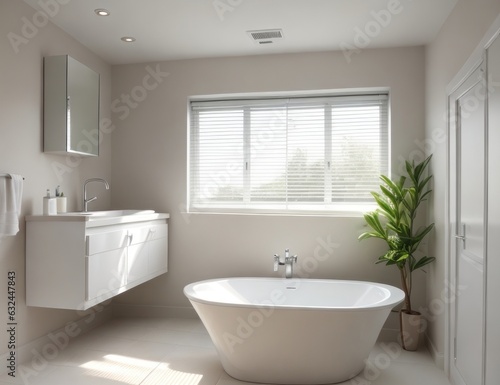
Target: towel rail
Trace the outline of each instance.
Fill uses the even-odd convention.
[[[4,173],[0,173],[0,177],[11,178],[11,175],[9,174]],[[25,180],[24,176],[23,179],[24,180]]]

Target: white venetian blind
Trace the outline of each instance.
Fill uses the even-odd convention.
[[[388,94],[249,100],[191,101],[189,153],[189,210],[194,211],[247,211],[279,212],[284,211],[330,211],[367,204],[374,202],[369,192],[378,189],[379,175],[388,173]]]

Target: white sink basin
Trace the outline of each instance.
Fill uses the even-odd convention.
[[[156,212],[153,210],[108,210],[106,211],[101,211],[79,212],[70,212],[58,215],[78,216],[95,217],[116,217],[136,215],[142,215],[153,214]]]
[[[162,219],[168,219],[170,216],[166,213],[157,213],[153,210],[129,210],[112,210],[81,212],[72,212],[62,213],[55,215],[36,215],[26,216],[26,221],[44,221],[51,222],[55,221],[66,222],[82,222],[86,228],[97,227],[107,225],[113,225],[118,224],[154,221]]]

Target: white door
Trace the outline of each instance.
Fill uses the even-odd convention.
[[[452,361],[450,365],[450,376],[456,385],[484,385],[485,309],[485,252],[486,248],[485,181],[486,164],[485,139],[486,125],[485,112],[487,87],[485,83],[485,67],[483,62],[475,70],[450,97],[450,105],[452,112],[450,129],[450,139],[455,139],[450,144],[455,148],[450,148],[450,179],[450,203],[453,238],[451,244],[452,285],[457,288],[451,310]]]
[[[500,198],[500,151],[500,37],[497,37],[487,49],[488,77],[488,165],[488,194],[489,198],[488,205],[488,227],[487,270],[486,327],[486,362],[485,385],[498,385],[500,381],[500,265]]]

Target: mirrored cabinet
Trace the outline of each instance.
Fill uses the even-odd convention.
[[[84,156],[99,156],[99,114],[100,78],[99,74],[66,54],[65,55],[44,57],[44,152],[50,153],[79,155]]]

